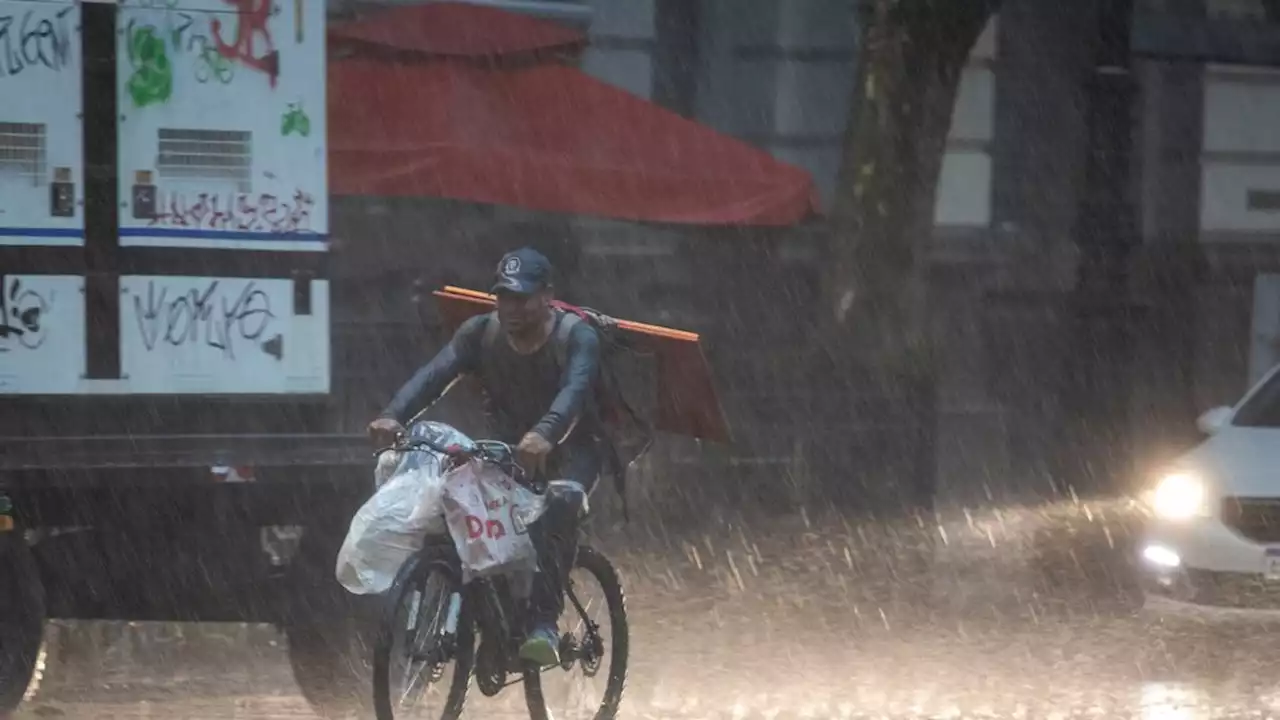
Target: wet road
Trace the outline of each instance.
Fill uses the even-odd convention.
[[[727,523],[705,533],[676,537],[660,527],[640,525],[601,540],[625,573],[632,621],[632,670],[623,714],[632,718],[866,718],[967,717],[1060,718],[1083,717],[1177,719],[1280,716],[1280,619],[1155,613],[1140,608],[1125,561],[1134,514],[1123,506],[1065,506],[888,526],[823,518]],[[311,716],[292,685],[282,639],[266,626],[188,626],[162,640],[149,639],[156,629],[101,623],[54,630],[47,677],[37,698],[17,718],[294,718]],[[504,703],[471,694],[469,717],[521,717],[518,687]]]

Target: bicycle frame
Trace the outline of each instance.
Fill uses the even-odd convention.
[[[452,631],[445,642],[451,644],[456,638],[456,622],[471,622],[479,634],[481,646],[486,650],[477,654],[477,665],[484,661],[499,661],[499,667],[477,667],[477,672],[497,675],[500,669],[507,674],[518,674],[524,669],[518,657],[518,645],[523,636],[523,628],[528,600],[515,598],[507,577],[501,575],[488,578],[477,578],[462,587],[457,617],[447,619],[446,624]],[[598,627],[591,621],[570,583],[564,590],[566,603],[587,623],[585,640],[598,641]],[[439,539],[427,546],[434,549],[448,548],[453,556],[453,545],[446,539]],[[491,657],[495,650],[493,643],[497,644],[497,657]]]
[[[489,671],[496,675],[499,669],[505,669],[507,674],[520,674],[525,669],[518,655],[518,646],[523,637],[522,629],[528,610],[528,600],[514,598],[508,579],[504,575],[491,578],[479,578],[463,589],[464,603],[469,603],[475,614],[471,616],[481,636],[481,645],[492,642],[498,643],[500,664],[498,668],[477,668],[478,671]],[[592,621],[573,589],[573,583],[570,579],[563,590],[566,601],[586,625],[583,638],[576,638],[576,646],[572,648],[572,654],[562,658],[562,662],[575,660],[587,641],[595,645],[601,642],[598,624]],[[477,665],[486,653],[477,654]]]

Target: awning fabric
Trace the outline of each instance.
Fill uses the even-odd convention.
[[[586,36],[576,29],[495,8],[459,2],[432,2],[386,9],[366,18],[331,26],[328,35],[331,42],[337,44],[360,44],[393,50],[421,53],[439,57],[495,57],[558,49],[575,49],[586,44]]]
[[[581,48],[586,38],[575,29],[494,8],[458,2],[435,2],[391,9],[367,18],[330,27],[331,46],[354,56],[330,59],[329,70],[330,191],[337,195],[432,196],[565,213],[641,221],[718,225],[790,225],[817,209],[816,193],[807,173],[741,141],[731,138],[557,62],[557,51]]]
[[[625,220],[712,225],[791,225],[803,219],[817,208],[815,189],[807,172],[776,160],[768,153],[691,121],[569,67],[550,63],[501,70],[446,59],[400,63],[368,58],[346,58],[329,63],[330,188],[335,195],[431,196]]]

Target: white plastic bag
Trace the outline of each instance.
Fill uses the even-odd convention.
[[[393,476],[413,470],[423,466],[430,466],[441,472],[448,460],[443,454],[426,448],[419,447],[402,453],[386,452],[379,456],[374,472],[375,489],[380,488]],[[473,441],[466,435],[448,424],[432,421],[418,421],[408,428],[408,440],[424,440],[440,448],[456,445],[464,447],[473,447]]]
[[[503,574],[531,573],[537,569],[536,553],[528,534],[528,525],[540,517],[545,507],[543,497],[516,483],[497,466],[474,460],[448,473],[445,478],[444,505],[447,524],[462,563],[464,583],[476,577]]]
[[[445,534],[443,497],[445,480],[436,462],[423,462],[410,469],[401,469],[382,485],[353,517],[347,536],[337,556],[336,577],[346,590],[359,595],[381,593],[390,588],[400,568],[408,558],[421,549],[428,534]]]
[[[406,459],[405,454],[401,453],[387,452],[379,456],[374,472],[375,486],[375,490],[379,489],[399,471],[404,464]]]

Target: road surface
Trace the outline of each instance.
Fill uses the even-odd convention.
[[[898,718],[945,717],[1194,719],[1280,716],[1280,622],[1269,617],[1168,616],[1140,609],[1124,561],[1134,520],[1130,508],[1114,505],[1013,511],[884,525],[821,517],[725,523],[706,533],[682,533],[644,524],[601,540],[626,574],[632,621],[633,661],[624,718]],[[129,626],[122,623],[81,623],[53,631],[47,675],[37,698],[16,717],[20,720],[55,717],[71,720],[122,718],[310,718],[292,684],[282,640],[267,626]],[[520,717],[518,687],[506,704],[472,694],[469,717]]]

